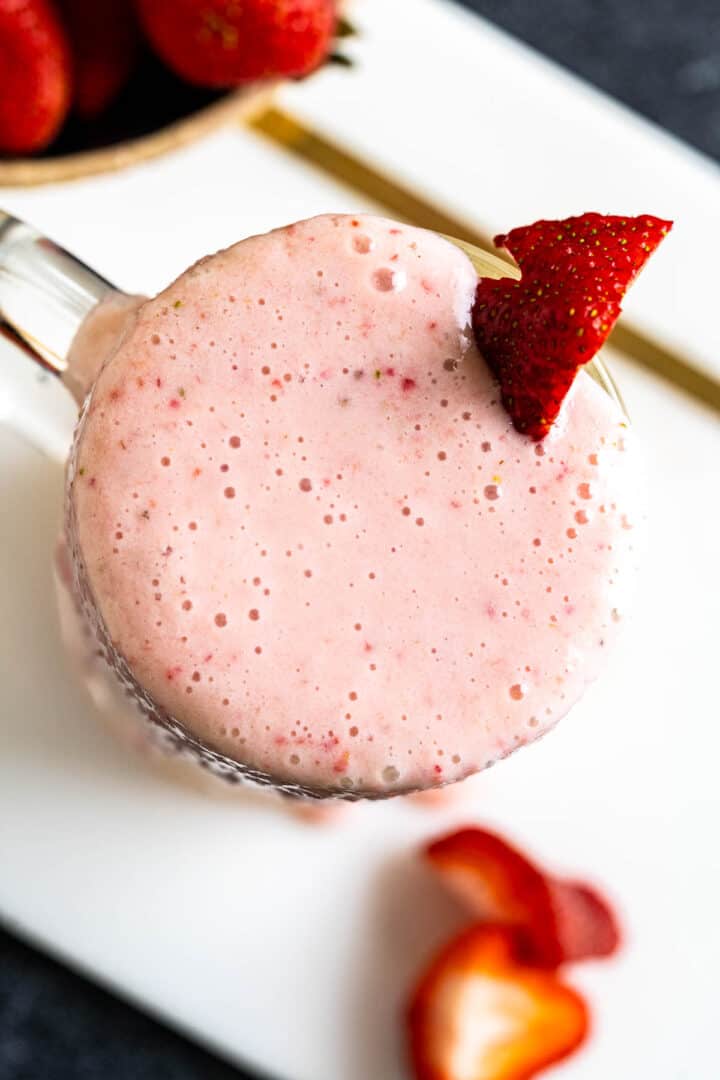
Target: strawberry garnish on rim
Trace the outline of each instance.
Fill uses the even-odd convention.
[[[464,933],[439,954],[418,984],[411,1000],[408,1017],[410,1055],[417,1080],[527,1080],[545,1067],[568,1056],[581,1044],[588,1030],[587,1010],[581,997],[552,973],[525,965],[519,952],[516,934],[499,926],[478,926]]]
[[[579,369],[590,361],[605,342],[620,313],[622,296],[673,224],[653,216],[623,217],[589,213],[557,221],[543,220],[496,237],[494,243],[514,257],[522,273],[520,282],[509,278],[479,280],[471,319],[477,346],[500,383],[504,405],[518,431],[539,440],[548,433]]]
[[[611,908],[596,890],[585,884],[562,880],[545,873],[525,855],[498,836],[484,829],[468,827],[441,838],[426,847],[425,854],[431,865],[476,918],[517,928],[523,935],[525,960],[540,967],[555,968],[562,963],[611,955],[619,947],[620,933]]]

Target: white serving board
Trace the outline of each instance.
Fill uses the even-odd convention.
[[[720,746],[715,669],[717,658],[717,507],[712,500],[713,469],[720,447],[715,419],[669,394],[660,384],[620,363],[615,368],[650,447],[653,541],[644,575],[638,611],[607,676],[553,735],[474,782],[465,806],[433,811],[397,802],[349,810],[347,817],[324,827],[307,825],[255,800],[215,800],[162,778],[101,728],[65,662],[53,606],[50,566],[61,493],[61,467],[6,425],[0,428],[0,498],[3,509],[0,568],[4,596],[0,626],[0,916],[33,940],[233,1060],[254,1063],[283,1080],[402,1080],[399,1016],[404,992],[430,950],[459,923],[456,911],[409,857],[419,841],[459,821],[476,820],[506,829],[550,864],[603,882],[620,907],[630,940],[619,960],[577,968],[576,982],[588,991],[596,1016],[596,1032],[585,1052],[556,1072],[571,1080],[607,1080],[608,1075],[651,1076],[656,1080],[717,1076],[720,1060],[715,1032],[720,854],[716,840],[720,803],[716,774]]]
[[[557,868],[599,879],[617,900],[627,927],[629,943],[619,960],[576,970],[596,1009],[596,1033],[584,1053],[548,1075],[583,1080],[632,1075],[672,1080],[720,1075],[716,1027],[716,982],[720,961],[720,851],[718,847],[720,720],[716,683],[719,605],[717,467],[720,439],[717,418],[623,361],[615,366],[632,414],[648,445],[652,540],[634,620],[605,678],[553,735],[474,782],[466,806],[430,811],[400,802],[361,808],[326,828],[313,828],[255,800],[213,800],[160,777],[101,729],[62,655],[49,571],[61,496],[61,462],[74,417],[58,386],[3,351],[0,366],[0,918],[95,978],[234,1060],[252,1063],[283,1080],[404,1080],[398,1014],[405,990],[427,953],[457,924],[457,912],[409,857],[417,842],[467,818],[506,829]],[[0,203],[40,225],[124,287],[152,292],[197,256],[242,236],[316,212],[359,209],[366,203],[247,131],[227,133],[131,172],[41,190],[0,192]],[[440,180],[429,158],[419,160],[419,177],[428,188]],[[692,341],[702,353],[708,342],[701,327]]]

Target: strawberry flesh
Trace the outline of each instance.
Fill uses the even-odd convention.
[[[581,997],[552,973],[525,965],[517,935],[505,926],[475,926],[458,937],[437,956],[419,982],[411,998],[408,1016],[409,1050],[416,1080],[528,1080],[541,1070],[573,1053],[586,1037],[589,1013]]]
[[[521,281],[479,279],[471,320],[477,346],[499,382],[504,405],[518,431],[537,440],[546,437],[580,368],[589,362],[605,342],[620,313],[624,293],[673,224],[649,215],[626,217],[589,213],[556,221],[540,221],[496,237],[494,243],[514,257],[522,273]]]
[[[441,838],[428,846],[424,854],[433,867],[476,918],[515,927],[523,931],[524,957],[529,963],[551,969],[567,962],[612,955],[619,947],[620,937],[616,919],[609,905],[595,890],[584,884],[559,879],[545,873],[521,852],[500,837],[486,830],[470,827]]]
[[[590,958],[608,957],[616,952],[621,942],[620,930],[612,908],[598,891],[585,883],[548,878],[548,885],[558,940],[560,944],[563,962],[574,962]]]

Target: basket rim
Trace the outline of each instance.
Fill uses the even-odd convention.
[[[34,186],[79,179],[108,172],[112,172],[146,161],[189,143],[225,124],[249,118],[269,105],[276,87],[275,83],[254,84],[231,91],[221,98],[154,131],[103,147],[50,158],[19,158],[0,161],[0,187]]]

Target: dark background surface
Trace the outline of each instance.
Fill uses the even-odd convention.
[[[460,0],[474,10],[713,157],[720,158],[720,4],[715,0]]]
[[[464,0],[467,5],[712,156],[720,159],[720,2],[714,0]],[[232,1080],[241,1080],[241,1074],[0,930],[0,1080],[95,1080],[104,1076],[117,1080]]]

